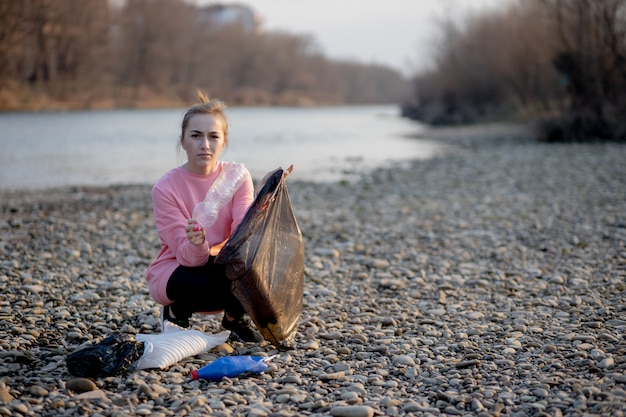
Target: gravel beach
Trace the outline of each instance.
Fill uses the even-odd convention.
[[[55,189],[42,192],[17,192],[0,194],[0,415],[33,416],[355,416],[626,416],[626,146],[615,144],[544,144],[535,142],[523,126],[488,125],[473,128],[439,129],[423,135],[450,144],[451,152],[395,169],[379,169],[357,181],[326,184],[287,181],[292,204],[304,236],[305,252],[304,309],[295,342],[290,347],[231,342],[162,370],[134,370],[121,375],[91,380],[79,380],[68,373],[65,358],[69,353],[112,334],[159,333],[159,308],[149,296],[143,274],[160,247],[151,215],[150,185]],[[218,381],[191,381],[190,373],[219,357],[233,354],[276,355],[265,373]],[[219,332],[219,316],[193,316],[193,328],[212,333]]]

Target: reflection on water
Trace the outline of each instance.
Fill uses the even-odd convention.
[[[105,185],[121,183],[152,183],[169,169],[184,162],[184,152],[177,153],[177,144],[183,109],[167,110],[122,110],[87,112],[17,113],[0,114],[0,189],[29,189],[71,185]],[[399,110],[394,106],[351,106],[323,108],[229,108],[228,113],[230,124],[229,147],[222,155],[222,159],[243,162],[256,180],[274,168],[294,164],[296,168],[291,178],[315,181],[334,181],[350,177],[355,172],[396,162],[430,157],[442,148],[433,142],[406,138],[423,130],[421,125],[399,117]]]

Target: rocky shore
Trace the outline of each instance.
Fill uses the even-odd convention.
[[[618,416],[626,415],[626,146],[614,144],[543,144],[535,142],[523,127],[485,126],[480,128],[435,130],[424,135],[453,145],[452,152],[397,169],[377,170],[353,183],[319,184],[288,181],[291,200],[304,236],[306,263],[304,310],[295,343],[287,347],[230,343],[162,370],[143,370],[95,380],[78,380],[67,372],[65,357],[88,342],[97,342],[111,334],[158,333],[160,308],[149,298],[143,272],[160,247],[153,224],[149,185],[67,189],[2,194],[0,208],[0,415],[47,416],[299,416]],[[191,381],[190,372],[228,354],[276,355],[265,374],[213,381]],[[209,332],[220,331],[218,316],[193,316],[193,328]]]

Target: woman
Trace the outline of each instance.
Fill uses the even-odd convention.
[[[149,267],[146,276],[151,296],[163,306],[161,314],[162,332],[165,328],[165,320],[185,328],[190,326],[189,319],[195,312],[214,313],[224,311],[222,326],[244,342],[261,342],[263,338],[244,313],[244,309],[230,290],[230,281],[225,274],[225,266],[214,263],[215,257],[243,218],[254,197],[253,183],[249,171],[241,166],[243,177],[232,194],[232,198],[223,206],[213,224],[206,227],[193,216],[195,206],[204,200],[207,193],[220,174],[233,164],[217,160],[228,142],[228,123],[224,114],[225,104],[219,100],[210,99],[199,93],[200,103],[189,108],[183,117],[180,144],[187,154],[187,163],[171,170],[156,182],[152,190],[152,197],[155,221],[162,247],[157,257]]]

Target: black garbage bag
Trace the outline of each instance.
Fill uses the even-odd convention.
[[[66,362],[68,370],[71,374],[77,377],[83,377],[94,378],[112,376],[127,370],[143,355],[144,349],[144,343],[137,341],[132,335],[111,335],[96,344],[84,348],[71,354],[66,357]]]
[[[302,311],[304,275],[304,252],[302,235],[293,211],[283,176],[283,169],[278,169],[268,177],[242,221],[229,239],[216,258],[216,262],[226,264],[227,275],[232,281],[232,290],[265,339],[274,343],[279,343],[293,340]]]

